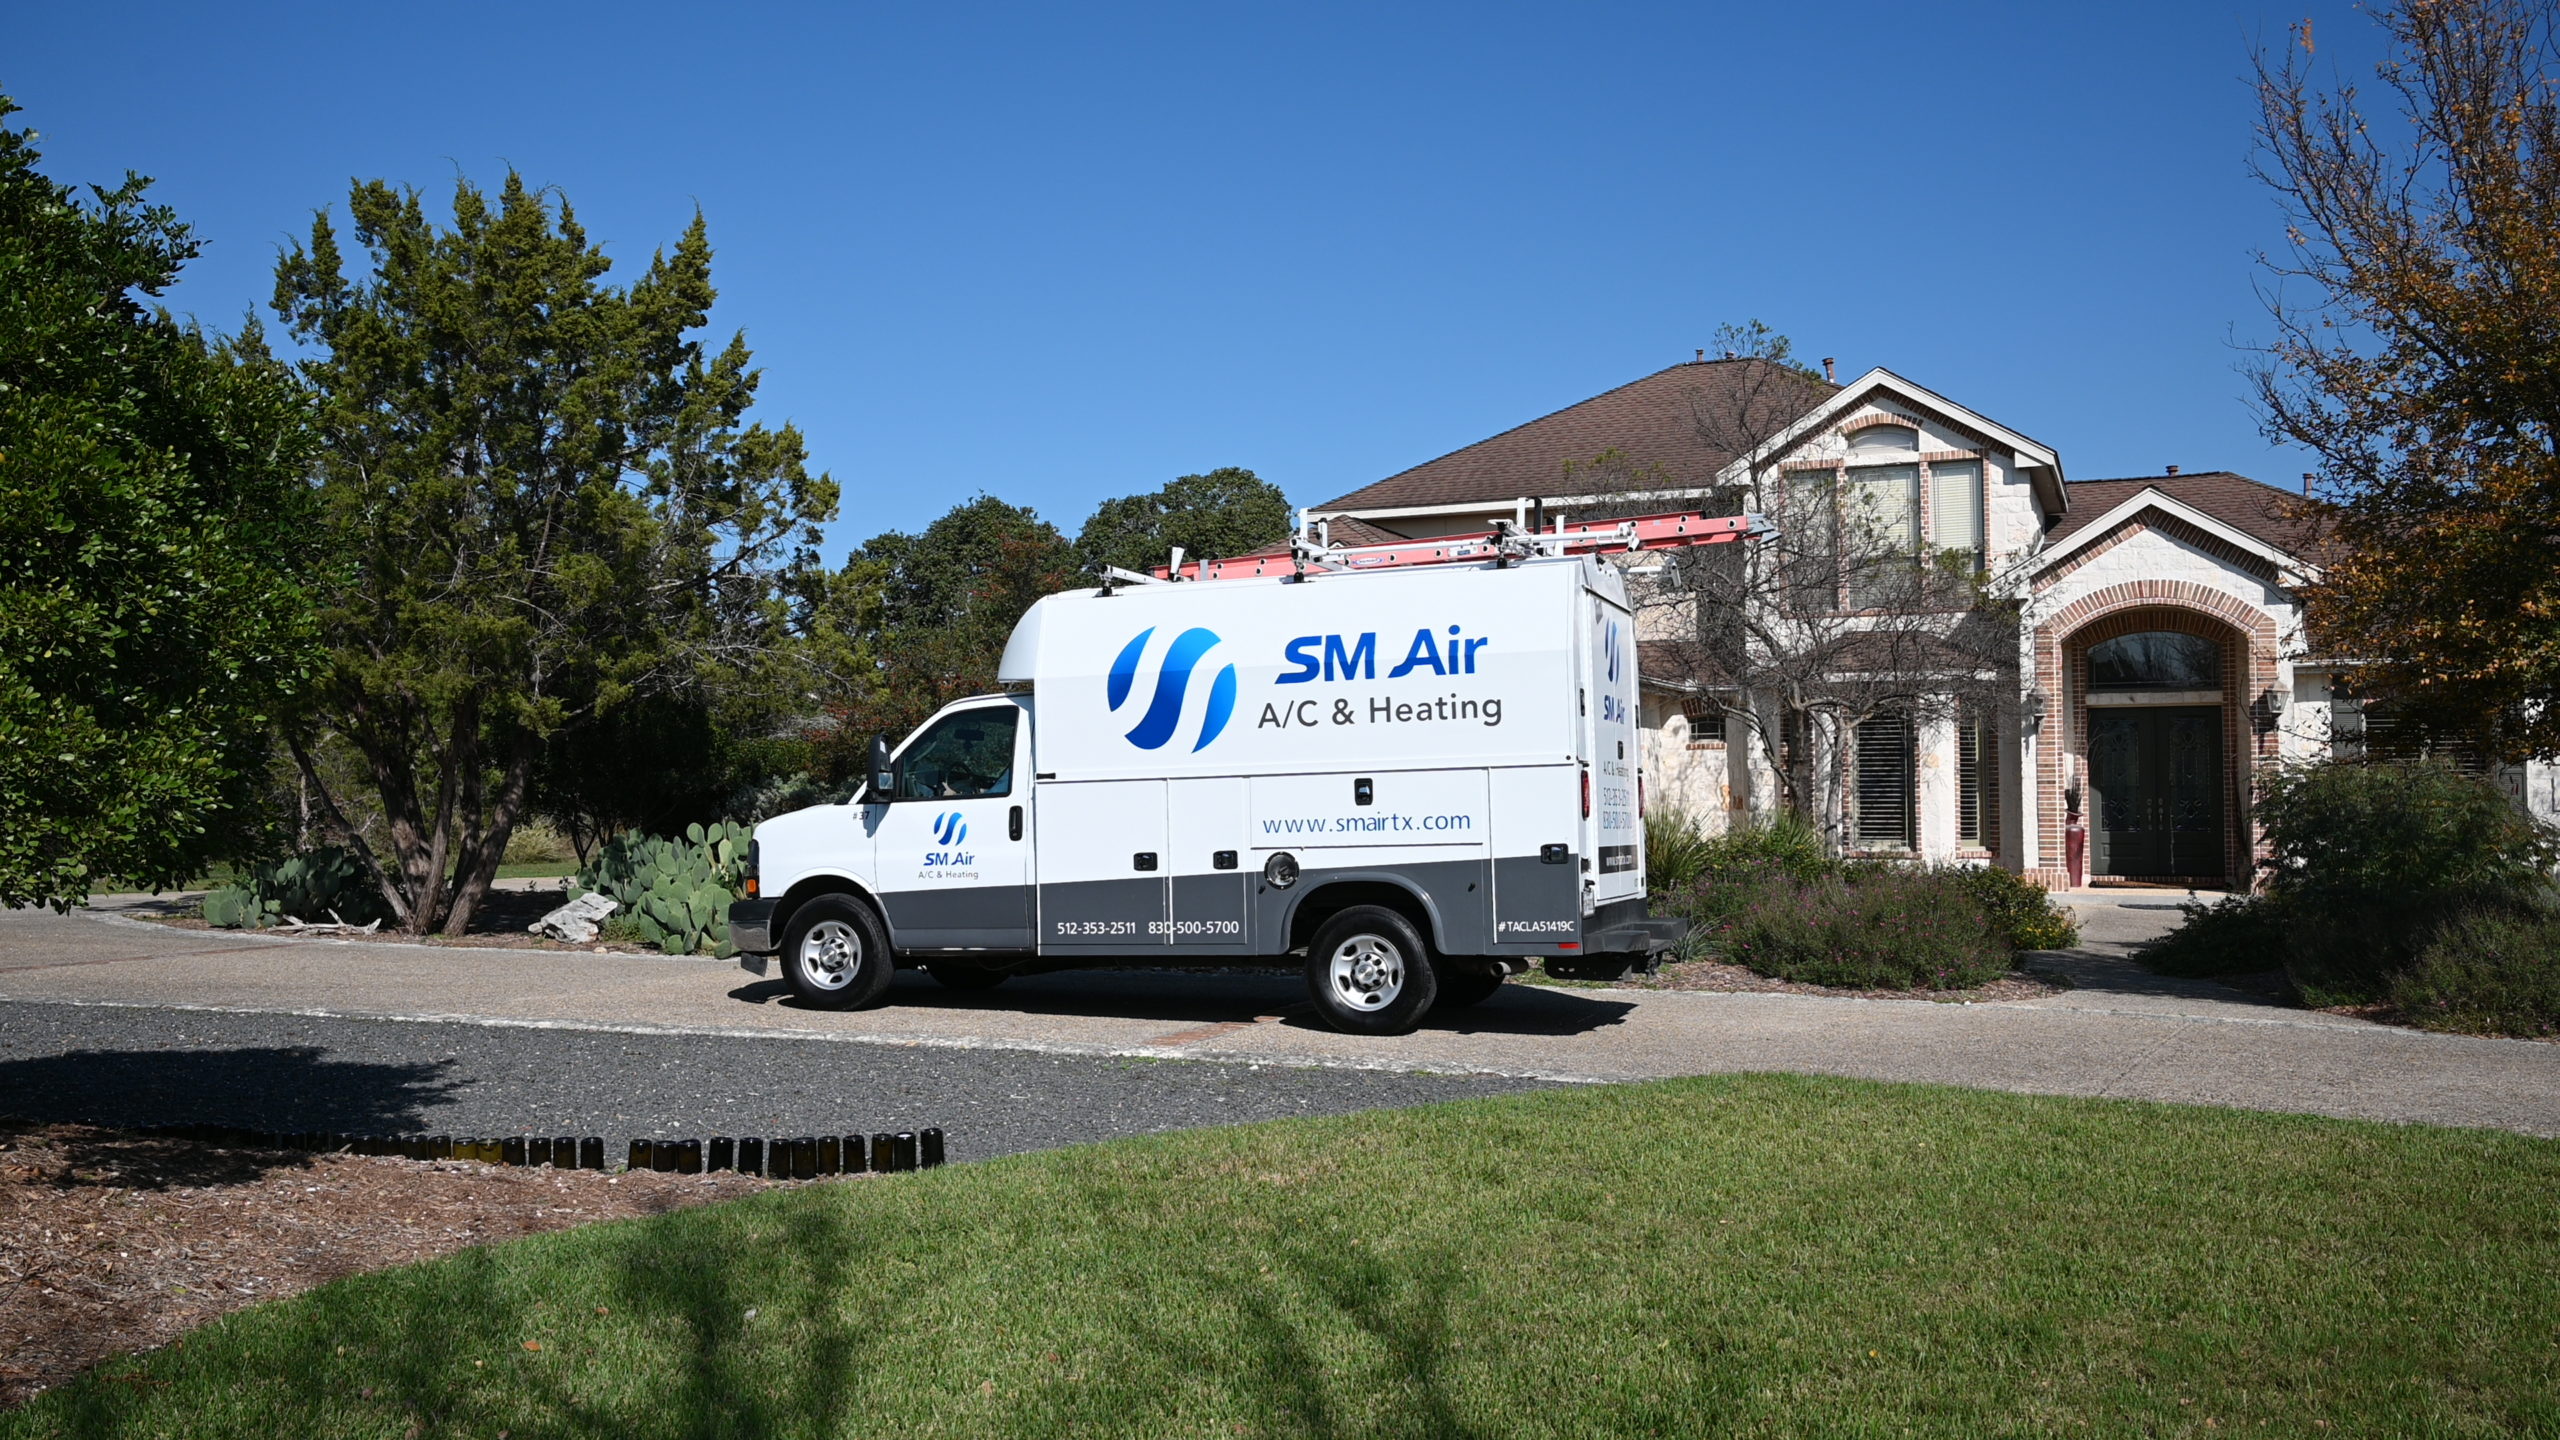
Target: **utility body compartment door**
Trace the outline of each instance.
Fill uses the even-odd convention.
[[[1243,843],[1247,781],[1234,777],[1170,780],[1167,811],[1170,916],[1169,939],[1176,954],[1237,955],[1249,953],[1246,919],[1248,881]]]
[[[1166,946],[1169,899],[1167,781],[1147,780],[1040,782],[1035,845],[1041,952],[1138,952]]]

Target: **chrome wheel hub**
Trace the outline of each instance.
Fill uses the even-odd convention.
[[[862,941],[854,926],[839,920],[825,920],[812,927],[802,940],[799,953],[803,972],[811,983],[825,990],[841,989],[850,984],[862,961]]]
[[[1380,936],[1363,934],[1350,937],[1337,946],[1329,961],[1329,979],[1336,999],[1349,1010],[1372,1013],[1394,1003],[1405,983],[1405,959],[1398,948]]]

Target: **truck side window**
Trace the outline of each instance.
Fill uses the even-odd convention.
[[[963,799],[1009,795],[1018,711],[1009,706],[967,711],[944,718],[910,747],[900,759],[897,799]]]

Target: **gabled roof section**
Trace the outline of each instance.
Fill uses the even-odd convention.
[[[2309,556],[2316,545],[2316,530],[2303,495],[2226,471],[2070,482],[2071,509],[2046,530],[2049,551],[2116,510],[2126,499],[2148,488],[2166,494],[2290,556]]]
[[[1472,504],[1506,506],[1518,497],[1556,498],[1570,493],[1567,465],[1587,463],[1612,448],[1642,468],[1661,471],[1675,488],[1708,488],[1736,457],[1701,434],[1700,415],[1748,401],[1771,405],[1783,415],[1820,403],[1835,387],[1791,369],[1758,359],[1681,363],[1312,507],[1319,513],[1348,511],[1371,516]]]
[[[1921,417],[1935,417],[2010,452],[2035,482],[2051,513],[2066,513],[2071,501],[2057,454],[2048,446],[1879,366],[1867,372],[1809,410],[1758,448],[1731,461],[1727,483],[1739,483],[1751,468],[1774,462],[1799,445],[1827,431],[1862,406],[1887,397]]]
[[[2055,565],[2151,509],[2173,517],[2284,570],[2316,574],[2314,524],[2302,511],[2303,497],[2226,471],[2197,474],[2072,483],[2073,509],[2048,528],[2045,547],[2033,565],[2038,571]]]

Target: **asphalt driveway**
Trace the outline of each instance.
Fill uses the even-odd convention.
[[[969,996],[903,975],[882,1007],[852,1014],[800,1008],[782,985],[709,960],[302,940],[172,929],[116,914],[0,913],[0,1110],[90,1103],[102,1118],[164,1118],[140,1110],[229,1093],[287,1113],[343,1090],[435,1127],[780,1131],[941,1124],[978,1155],[1182,1125],[1426,1101],[1503,1088],[1756,1070],[1802,1071],[2058,1094],[2101,1095],[2560,1134],[2560,1045],[2420,1034],[2307,1011],[2215,984],[2150,977],[2122,960],[2124,945],[2175,922],[2176,894],[2080,898],[2087,948],[2047,959],[2081,987],[2041,999],[1990,1004],[1507,986],[1494,1000],[1402,1038],[1346,1037],[1315,1026],[1289,977],[1075,972],[1029,978]],[[121,1066],[67,1058],[264,1052],[301,1082],[246,1081],[215,1058]],[[96,1078],[124,1068],[147,1078],[119,1088]]]

